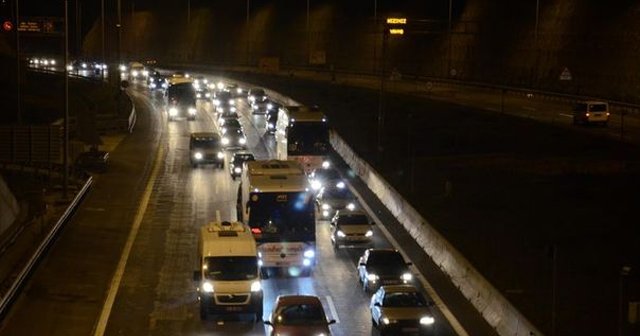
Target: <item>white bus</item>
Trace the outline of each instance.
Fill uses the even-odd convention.
[[[238,219],[248,224],[255,238],[261,257],[263,274],[267,276],[273,270],[287,271],[289,275],[310,275],[315,264],[315,221],[314,200],[312,193],[308,189],[308,183],[301,165],[296,161],[267,160],[269,161],[246,161],[242,174],[241,182],[238,192],[238,201],[237,205]]]
[[[329,129],[326,116],[316,107],[298,106],[284,106],[279,109],[276,127],[276,157],[280,160],[296,160],[300,162],[307,173],[328,163],[327,159],[330,150]]]

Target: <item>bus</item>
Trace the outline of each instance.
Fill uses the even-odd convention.
[[[312,193],[308,189],[308,183],[303,169],[297,161],[288,160],[245,161],[238,193],[237,209],[238,215],[238,220],[248,224],[257,243],[262,268],[263,276],[268,277],[270,272],[285,271],[291,276],[310,275],[315,265],[316,248],[314,199]]]
[[[326,116],[317,107],[297,106],[284,106],[279,109],[276,125],[276,157],[280,160],[295,160],[300,162],[308,174],[314,169],[328,166],[328,155],[330,150],[329,129]]]

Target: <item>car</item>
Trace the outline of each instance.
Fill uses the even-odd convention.
[[[190,159],[191,165],[195,168],[202,164],[206,164],[210,163],[214,164],[219,168],[224,168],[224,160],[225,156],[223,150],[220,137],[217,133],[211,132],[194,132],[190,134],[190,142],[189,146],[190,154]]]
[[[278,335],[327,335],[332,335],[329,326],[335,323],[335,320],[328,320],[321,302],[318,297],[310,295],[280,295],[276,298],[270,318],[264,323],[270,327],[269,335],[273,336]]]
[[[211,99],[211,93],[209,89],[205,86],[198,86],[196,89],[196,99],[201,100],[206,100]]]
[[[201,88],[208,88],[208,85],[209,81],[204,76],[200,75],[197,75],[193,77],[193,82],[194,86],[197,90]]]
[[[344,209],[337,211],[335,216],[331,220],[331,241],[334,247],[337,248],[341,245],[358,243],[363,244],[371,243],[374,234],[372,228],[373,222],[370,221],[366,213],[360,210],[352,210]]]
[[[189,120],[195,120],[197,115],[196,98],[194,87],[190,82],[178,82],[174,79],[172,79],[172,83],[165,92],[167,99],[167,104],[166,109],[169,121],[172,121],[180,117],[185,117]]]
[[[251,105],[251,113],[254,114],[267,114],[268,110],[270,110],[274,108],[274,102],[269,99],[265,99],[265,100],[258,101],[254,101]]]
[[[239,119],[233,118],[226,118],[228,119],[224,119],[224,124],[221,128],[221,134],[224,135],[227,131],[232,130],[236,130],[238,129],[243,130],[243,127],[240,122]]]
[[[265,89],[257,88],[253,88],[248,91],[247,96],[248,101],[252,104],[256,102],[258,102],[263,101],[267,99],[267,96],[264,90]]]
[[[608,102],[598,101],[582,101],[577,103],[574,107],[573,112],[573,124],[599,124],[603,126],[607,126],[610,117],[609,106]]]
[[[334,216],[337,210],[345,209],[354,210],[357,204],[357,199],[346,186],[344,182],[339,182],[334,185],[329,185],[322,188],[316,197],[316,201],[319,207],[320,219],[329,220]]]
[[[231,112],[236,112],[235,102],[235,98],[233,98],[229,92],[223,91],[215,91],[213,99],[213,103],[216,108],[216,112],[220,113]]]
[[[166,77],[156,72],[156,73],[151,74],[148,78],[148,85],[149,89],[154,90],[164,90],[168,88],[168,82]]]
[[[251,161],[255,161],[255,157],[254,157],[253,153],[246,151],[239,151],[234,153],[231,157],[229,166],[230,170],[230,174],[233,180],[240,176],[242,173],[244,162]]]
[[[235,83],[231,83],[231,84],[226,85],[223,90],[224,91],[230,93],[233,98],[235,98],[243,96],[243,94],[245,94],[244,90],[236,84]]]
[[[104,173],[108,170],[109,162],[109,153],[105,151],[101,151],[96,149],[95,147],[90,150],[82,153],[77,157],[75,161],[75,165],[76,169],[83,170],[89,172],[100,173]]]
[[[239,120],[239,115],[234,111],[229,111],[220,114],[217,121],[219,126],[222,127],[230,120]]]
[[[324,186],[335,185],[342,181],[344,185],[343,179],[339,172],[334,168],[329,167],[327,168],[317,168],[313,170],[309,173],[308,178],[311,188],[316,192],[321,190]]]
[[[239,149],[247,149],[247,141],[246,137],[244,133],[241,129],[229,129],[222,137],[221,142],[223,146],[226,150]]]
[[[278,110],[276,109],[274,110],[270,110],[267,112],[266,119],[266,133],[270,135],[271,135],[275,134],[278,117]],[[280,106],[282,105],[277,104]]]
[[[358,262],[358,278],[365,292],[373,291],[383,285],[413,284],[413,276],[409,268],[411,264],[404,261],[403,257],[398,250],[386,248],[372,248],[365,250]]]
[[[417,288],[411,285],[391,285],[380,287],[372,296],[370,302],[370,309],[373,326],[379,330],[380,335],[402,335],[406,334],[415,335],[434,335],[433,326],[435,322],[434,316],[431,310],[433,304],[431,301],[427,301]]]

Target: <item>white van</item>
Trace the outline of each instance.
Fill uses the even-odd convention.
[[[248,226],[238,222],[233,223],[224,221],[211,223],[201,229],[199,245],[198,262],[199,270],[194,272],[194,281],[198,282],[198,298],[200,302],[200,316],[202,320],[206,320],[209,314],[222,315],[235,314],[254,314],[257,322],[262,320],[263,310],[263,293],[261,285],[258,253],[256,243]]]
[[[582,101],[577,103],[574,107],[573,112],[573,124],[586,124],[597,123],[606,126],[608,122],[610,114],[609,110],[609,106],[607,102],[597,101]]]

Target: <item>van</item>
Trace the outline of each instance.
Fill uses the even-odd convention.
[[[215,164],[219,169],[224,167],[225,156],[221,143],[221,138],[217,133],[209,132],[195,132],[190,134],[190,141],[189,145],[191,166],[192,165],[195,169],[198,165],[210,163]]]
[[[601,125],[606,126],[608,122],[610,114],[609,110],[609,106],[607,102],[597,101],[583,101],[578,103],[574,106],[573,113],[573,124],[589,124],[596,123]]]
[[[263,312],[263,294],[260,276],[260,263],[255,240],[248,226],[240,222],[233,222],[224,221],[210,223],[201,229],[197,262],[199,269],[194,272],[194,279],[198,284],[198,298],[200,302],[200,316],[202,320],[206,320],[209,314],[224,315],[251,314],[255,316],[256,322],[262,320]]]

